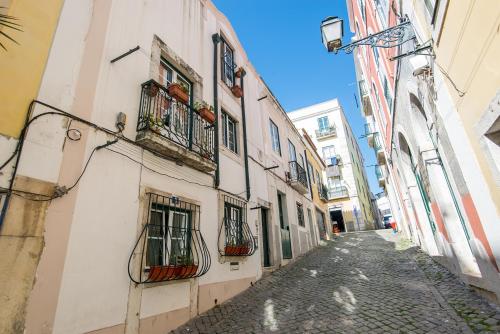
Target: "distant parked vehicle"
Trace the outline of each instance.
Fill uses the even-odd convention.
[[[383,220],[385,230],[386,229],[390,229],[392,228],[391,224],[392,216],[390,215],[385,215],[387,216],[384,216]]]

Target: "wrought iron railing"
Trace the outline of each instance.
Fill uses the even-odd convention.
[[[307,188],[308,186],[307,180],[307,176],[306,172],[302,166],[296,161],[290,161],[289,164],[289,168],[290,170],[288,176],[290,182],[298,182]]]
[[[328,197],[331,201],[331,199],[335,199],[349,197],[349,193],[347,187],[343,186],[338,187],[330,188],[328,192]]]
[[[362,80],[358,81],[358,82],[360,93],[362,97],[368,95],[368,89],[366,88],[366,84],[364,80]]]
[[[219,229],[218,246],[219,254],[222,256],[250,256],[254,254],[256,250],[256,246],[255,239],[246,220],[246,202],[240,200],[229,196],[224,195],[224,214],[223,221]]]
[[[364,127],[365,131],[365,136],[373,135],[376,131],[374,129],[373,125],[369,123],[365,123]]]
[[[203,119],[193,107],[169,95],[166,88],[152,79],[142,84],[139,116],[137,126],[137,131],[149,130],[182,146],[194,152],[207,159],[214,160],[214,132],[214,125]]]
[[[200,209],[197,205],[179,200],[175,197],[167,197],[152,193],[148,193],[148,204],[147,221],[139,237],[129,258],[128,269],[130,279],[136,283],[150,283],[199,277],[208,272],[211,264],[210,254],[199,228],[200,220]]]
[[[319,182],[317,183],[318,191],[318,192],[320,199],[324,200],[328,200],[328,188],[323,184]]]
[[[315,130],[316,137],[319,138],[323,137],[332,136],[336,135],[336,127],[334,126],[328,126],[330,127]]]
[[[375,173],[377,177],[377,179],[382,179],[384,177],[383,172],[380,166],[375,166]]]
[[[373,148],[377,151],[382,150],[382,143],[380,135],[377,131],[375,134],[374,132],[374,144]]]

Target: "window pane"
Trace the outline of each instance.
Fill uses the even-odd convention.
[[[319,118],[318,119],[318,126],[320,131],[324,131],[325,130],[329,127],[329,123],[328,118],[327,116]]]

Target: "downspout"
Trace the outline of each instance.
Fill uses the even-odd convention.
[[[308,166],[309,164],[307,157],[307,153],[305,149],[304,152],[305,162],[306,166],[305,167],[308,178],[309,188],[311,196],[311,200],[315,199],[314,198],[313,195],[311,179],[311,175],[310,175]]]
[[[220,182],[219,155],[219,128],[218,121],[219,117],[218,98],[218,44],[221,40],[219,34],[212,34],[212,38],[214,46],[214,62],[213,67],[214,71],[213,76],[213,97],[214,113],[215,117],[214,128],[214,157],[216,165],[214,185],[218,189]]]
[[[247,142],[246,119],[245,109],[244,96],[245,96],[244,91],[244,77],[246,73],[243,69],[242,71],[240,81],[241,88],[243,93],[240,99],[241,103],[242,120],[243,138],[244,161],[245,167],[245,172],[246,192],[247,200],[249,200],[251,195],[250,188],[249,168],[248,159]]]

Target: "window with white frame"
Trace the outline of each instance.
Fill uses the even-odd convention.
[[[281,148],[280,143],[279,130],[276,124],[271,120],[270,121],[270,128],[271,142],[273,151],[274,151],[280,155],[281,155]]]
[[[328,130],[329,128],[329,123],[328,116],[324,116],[317,119],[318,124],[318,128],[320,132],[324,132]]]
[[[323,159],[328,166],[335,165],[337,164],[336,154],[334,145],[330,145],[322,148]]]
[[[183,75],[169,62],[165,59],[161,57],[160,68],[160,82],[164,87],[168,87],[171,83],[179,83],[188,88],[188,94],[191,100],[192,92],[192,83]]]
[[[191,248],[192,211],[191,204],[180,207],[174,204],[173,206],[157,203],[152,203],[149,214],[149,228],[147,238],[146,267],[157,266],[163,266],[189,262],[191,255]]]
[[[387,28],[388,21],[389,7],[389,1],[387,0],[375,0],[375,3],[377,11],[381,20],[382,26],[383,28]]]
[[[234,58],[234,52],[233,50],[223,38],[221,43],[222,51],[222,79],[228,87],[233,87],[235,82],[235,75],[234,71],[235,67]]]
[[[237,126],[237,122],[223,110],[221,115],[222,119],[222,131],[223,143],[225,147],[226,147],[235,153],[238,153],[238,144],[237,133],[238,135]]]

